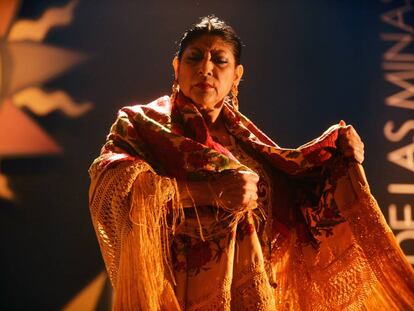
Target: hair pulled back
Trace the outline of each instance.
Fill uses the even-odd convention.
[[[189,28],[183,35],[179,43],[177,54],[178,59],[181,60],[184,51],[189,44],[193,41],[204,35],[213,35],[221,37],[224,41],[232,46],[235,59],[236,65],[240,64],[242,44],[240,39],[232,27],[222,20],[213,15],[210,15],[205,17],[200,18],[200,21]]]

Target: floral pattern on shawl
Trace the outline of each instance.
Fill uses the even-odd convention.
[[[257,310],[257,303],[261,300],[263,310],[274,310],[275,302],[270,296],[275,295],[277,306],[290,309],[323,310],[334,306],[338,309],[380,305],[393,306],[411,306],[414,280],[412,271],[379,215],[375,201],[367,189],[357,190],[347,162],[335,153],[339,126],[333,126],[320,137],[296,149],[282,149],[260,131],[251,121],[226,103],[222,111],[228,129],[233,136],[257,152],[272,167],[271,174],[277,204],[272,205],[266,212],[266,230],[262,231],[244,217],[238,220],[237,236],[231,222],[217,221],[213,226],[222,226],[218,231],[224,235],[208,236],[208,229],[204,234],[208,240],[200,239],[200,231],[186,232],[175,231],[171,249],[174,269],[178,271],[186,271],[193,275],[208,273],[212,263],[220,261],[224,256],[223,248],[230,247],[235,240],[244,243],[247,257],[251,257],[251,248],[248,242],[262,235],[263,249],[256,253],[271,258],[271,269],[264,274],[264,267],[256,266],[254,270],[234,270],[240,291],[235,294],[233,301],[243,310],[250,302],[251,310]],[[212,139],[201,115],[195,106],[181,94],[173,105],[167,97],[163,97],[147,105],[135,105],[121,109],[99,157],[95,160],[90,169],[93,185],[90,192],[97,190],[105,197],[105,189],[99,187],[98,175],[118,162],[135,163],[144,162],[150,165],[158,177],[193,179],[211,178],[233,170],[248,170],[229,151]],[[127,300],[119,300],[121,310],[125,301],[144,302],[128,291],[139,283],[128,286],[132,266],[125,265],[123,287],[117,291]],[[274,291],[253,299],[243,293],[264,293],[263,288],[276,285],[272,281],[273,268],[276,274],[277,286]],[[354,195],[337,204],[336,187],[346,193]],[[108,237],[100,232],[99,222],[95,221],[96,230],[101,242]],[[187,305],[190,309],[198,308],[200,296]],[[346,184],[353,182],[352,190],[340,188],[339,179]],[[251,280],[250,285],[255,286],[256,291],[251,291],[243,277]],[[228,296],[219,298],[220,305],[230,302]],[[170,292],[170,297],[176,297],[182,306],[183,301],[178,294]],[[335,237],[338,231],[341,243],[337,246]],[[97,203],[92,199],[91,205],[98,209]],[[130,188],[132,179],[125,178]],[[117,259],[123,255],[110,253]],[[129,194],[126,190],[124,198],[128,199]],[[108,266],[115,271],[120,267]],[[375,242],[379,242],[379,247],[373,247]],[[403,292],[400,300],[398,291]],[[133,247],[128,247],[127,255]],[[149,183],[156,179],[148,178]]]
[[[207,231],[217,231],[223,233],[212,235],[207,239],[203,240],[200,239],[198,231],[178,233],[174,236],[172,247],[171,245],[173,266],[176,271],[181,272],[186,271],[188,274],[193,276],[199,274],[202,270],[206,271],[210,269],[209,265],[219,262],[231,241],[227,231],[222,222],[215,223],[215,225],[208,229],[203,226],[204,234],[208,234]]]
[[[250,170],[243,165],[224,147],[213,140],[202,116],[192,102],[180,93],[173,106],[168,97],[163,97],[156,100],[147,105],[128,106],[121,109],[102,150],[101,157],[105,157],[105,164],[117,160],[119,150],[125,150],[129,155],[141,158],[152,166],[158,174],[179,178],[196,180],[206,178],[214,178],[215,174],[219,174],[231,170]],[[250,120],[234,109],[231,105],[225,104],[223,111],[226,125],[231,134],[263,156],[284,174],[301,177],[314,175],[315,170],[320,177],[320,169],[331,162],[335,153],[339,126],[333,126],[317,139],[297,149],[289,149],[281,148],[257,128]],[[309,229],[301,228],[308,233],[303,234],[303,243],[307,240],[315,241],[321,233],[329,234],[329,228],[341,222],[341,218],[334,205],[334,201],[329,199],[329,194],[334,190],[335,184],[326,177],[309,184],[311,189],[301,190],[308,197],[306,202],[296,202],[296,205],[303,206],[302,210]],[[293,221],[289,220],[284,222],[274,221],[271,235],[282,234],[286,231],[283,227]],[[171,120],[179,120],[182,124],[177,125]],[[295,220],[295,224],[304,220]],[[309,201],[309,193],[313,199]],[[276,216],[281,212],[275,211]],[[186,134],[180,135],[183,130]],[[98,158],[97,163],[102,164]]]

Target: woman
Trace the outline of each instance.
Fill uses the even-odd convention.
[[[147,105],[132,106],[121,109],[100,155],[91,166],[90,207],[93,221],[107,269],[114,288],[114,310],[403,310],[414,307],[414,275],[371,195],[360,164],[363,160],[363,144],[354,129],[343,122],[328,129],[322,136],[296,149],[285,149],[278,146],[238,111],[237,88],[243,75],[243,67],[240,63],[241,43],[231,27],[215,17],[205,17],[185,33],[173,62],[175,80],[171,97],[164,96]]]

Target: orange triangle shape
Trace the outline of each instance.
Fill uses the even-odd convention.
[[[102,271],[98,276],[77,294],[67,305],[62,308],[62,311],[94,311],[104,287],[106,278],[106,274]]]
[[[5,100],[0,107],[0,157],[11,157],[27,155],[41,155],[62,153],[61,147],[43,130],[22,111],[13,105],[10,100]]]
[[[0,3],[0,38],[1,38],[6,36],[14,17],[19,5],[20,1],[16,0],[1,0]]]
[[[8,181],[6,176],[0,173],[0,199],[2,199],[10,201],[14,199],[14,194],[12,190],[10,188],[8,184]]]

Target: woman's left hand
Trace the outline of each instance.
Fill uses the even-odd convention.
[[[362,163],[364,159],[364,145],[359,135],[351,125],[346,125],[344,121],[340,120],[342,121],[338,124],[342,126],[339,130],[339,135],[337,141],[337,146],[340,152],[346,157],[354,158],[358,163]]]

